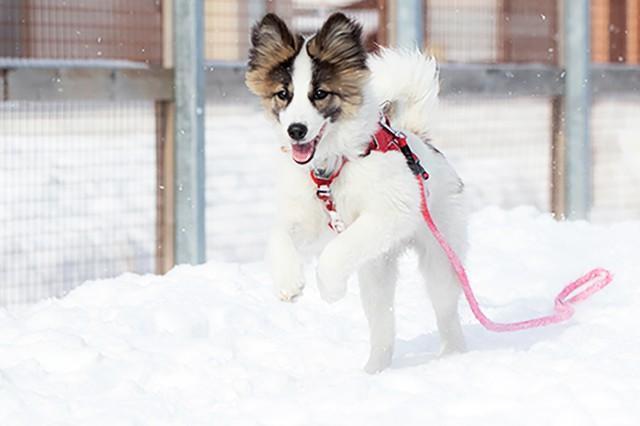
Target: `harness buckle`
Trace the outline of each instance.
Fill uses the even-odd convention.
[[[390,126],[387,121],[386,117],[382,114],[381,117],[379,121],[380,126],[393,135],[395,138],[400,139],[406,139],[406,134]]]
[[[419,176],[426,181],[429,177],[429,174],[420,163],[419,159],[412,151],[408,144],[406,134],[401,131],[394,129],[389,123],[385,115],[381,113],[381,117],[379,121],[379,125],[394,137],[392,143],[395,144],[400,151],[404,156],[410,169],[415,176]],[[374,140],[377,142],[374,134]]]
[[[325,184],[320,184],[322,185],[318,185],[316,189],[316,196],[322,200],[331,199],[332,197],[332,192],[330,186]]]
[[[331,189],[331,187],[327,184],[319,184],[316,189],[316,195],[319,200],[324,204],[325,210],[329,216],[330,221],[329,224],[330,228],[339,233],[343,232],[346,228],[346,227],[336,210]]]
[[[337,211],[333,210],[327,210],[328,213],[330,218],[330,226],[335,232],[339,233],[343,232],[346,228],[345,224],[344,223],[338,214]]]

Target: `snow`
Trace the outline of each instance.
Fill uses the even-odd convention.
[[[198,267],[178,266],[164,276],[126,274],[114,279],[88,282],[61,299],[48,300],[32,306],[0,310],[0,424],[183,425],[389,425],[635,425],[640,424],[640,294],[637,243],[640,239],[640,221],[598,226],[584,222],[559,223],[531,208],[504,210],[491,207],[474,214],[471,225],[471,249],[468,266],[472,284],[489,316],[497,320],[514,320],[548,312],[553,297],[562,286],[591,267],[604,266],[615,272],[614,284],[578,307],[576,315],[568,324],[513,334],[491,334],[481,328],[461,301],[464,328],[470,351],[439,359],[434,320],[410,255],[403,262],[396,311],[398,319],[398,340],[392,368],[374,377],[361,372],[368,351],[367,330],[354,281],[345,300],[331,306],[320,301],[310,268],[308,289],[296,304],[280,303],[271,293],[271,283],[262,263],[238,264],[213,261]]]

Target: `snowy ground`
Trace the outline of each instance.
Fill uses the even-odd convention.
[[[31,307],[0,310],[0,425],[90,424],[95,425],[470,425],[640,425],[640,263],[637,253],[640,230],[639,221],[600,226],[583,223],[559,223],[528,208],[505,211],[490,207],[474,215],[471,228],[472,247],[468,263],[471,279],[489,316],[497,320],[514,320],[547,312],[552,298],[565,283],[593,266],[609,267],[615,274],[615,283],[579,307],[576,316],[567,324],[536,331],[499,335],[484,331],[472,318],[465,303],[462,312],[470,352],[437,360],[437,337],[431,312],[409,256],[406,260],[397,301],[398,341],[392,368],[374,377],[360,371],[367,354],[366,324],[358,301],[357,286],[352,282],[346,299],[332,306],[321,303],[309,272],[311,283],[299,303],[285,304],[274,300],[263,264],[210,263],[200,267],[178,267],[163,277],[127,274],[115,279],[86,283],[60,300],[45,301]]]

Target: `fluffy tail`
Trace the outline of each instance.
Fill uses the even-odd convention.
[[[394,126],[400,129],[405,129],[424,137],[429,134],[429,125],[438,102],[439,84],[437,61],[432,57],[427,56],[417,50],[413,51],[405,50],[381,49],[379,53],[370,56],[368,64],[372,74],[371,82],[375,96],[380,103],[389,102],[388,113]]]

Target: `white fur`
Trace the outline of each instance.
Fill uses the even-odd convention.
[[[427,146],[415,133],[426,134],[431,110],[435,104],[438,88],[435,62],[419,53],[384,50],[380,56],[370,58],[372,77],[365,90],[364,103],[355,117],[330,123],[310,165],[302,167],[294,164],[288,155],[282,154],[278,184],[278,214],[268,249],[268,256],[277,294],[281,299],[289,301],[300,295],[304,286],[303,261],[305,252],[318,253],[317,282],[322,298],[329,302],[337,301],[345,295],[347,278],[358,272],[363,305],[370,327],[371,352],[365,368],[366,372],[379,372],[391,363],[394,339],[393,299],[395,286],[397,257],[408,248],[415,248],[436,316],[444,353],[464,349],[464,341],[457,313],[457,305],[460,289],[449,263],[424,223],[419,210],[419,188],[402,155],[397,152],[382,153],[374,152],[365,157],[360,157],[377,125],[379,104],[385,100],[396,103],[393,125],[407,133],[409,143],[431,176],[426,185],[432,215],[453,248],[463,257],[466,247],[466,217],[461,182],[444,157]],[[341,155],[349,159],[332,187],[337,210],[347,227],[343,233],[335,235],[327,226],[328,216],[315,194],[315,188],[308,175],[310,167],[321,168],[336,164]],[[299,73],[294,78],[296,91],[307,90]],[[289,114],[296,114],[306,109],[301,101]],[[290,143],[285,136],[284,144]]]
[[[279,115],[279,119],[284,137],[287,137],[287,128],[294,123],[301,123],[307,126],[308,129],[307,136],[303,142],[311,140],[317,135],[324,121],[324,117],[315,109],[308,97],[309,88],[312,77],[312,62],[307,52],[306,48],[302,48],[300,52],[294,61],[292,78],[293,96],[290,103],[287,108],[281,111]]]
[[[429,124],[438,102],[439,84],[437,63],[433,57],[426,57],[418,50],[397,50],[381,48],[378,54],[369,57],[368,65],[372,73],[372,87],[376,98],[382,101],[389,100],[397,100],[394,125],[422,136],[427,136],[429,129]]]

